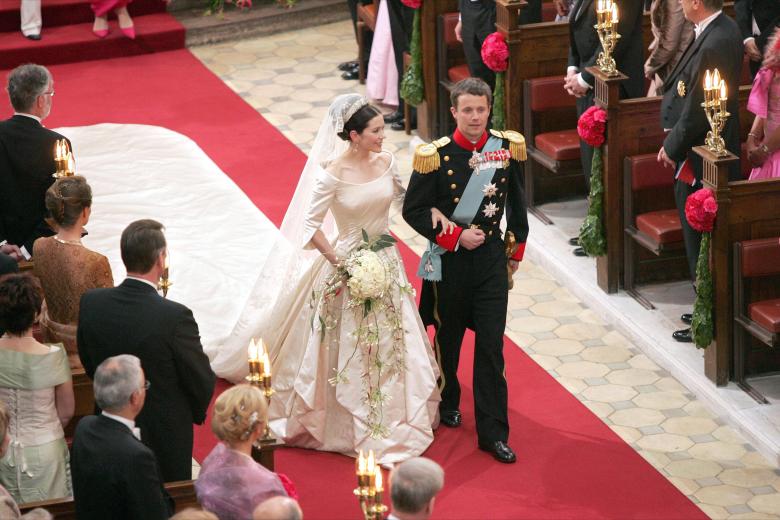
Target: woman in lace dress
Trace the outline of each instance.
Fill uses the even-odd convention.
[[[40,238],[35,241],[33,248],[35,261],[34,270],[44,289],[45,301],[40,321],[41,329],[46,343],[64,343],[72,369],[81,369],[76,338],[80,298],[87,290],[114,286],[110,265],[106,257],[85,247],[80,239],[91,214],[92,192],[84,177],[73,176],[58,179],[47,191],[45,201],[47,209],[51,215],[50,226],[58,232],[55,236]]]
[[[0,327],[6,331],[0,339],[0,398],[9,410],[11,445],[7,454],[0,462],[0,482],[18,503],[23,503],[72,496],[68,461],[69,457],[63,429],[74,413],[74,398],[70,371],[63,345],[47,345],[37,342],[31,333],[35,319],[41,310],[42,292],[36,279],[26,274],[10,274],[0,279]]]
[[[749,180],[756,180],[780,177],[780,29],[767,43],[762,66],[755,78],[748,102],[748,110],[756,115],[748,137],[747,145],[748,157],[754,167],[750,173]]]
[[[374,449],[380,462],[396,462],[422,453],[432,442],[439,398],[436,382],[438,370],[428,338],[417,311],[413,291],[407,279],[398,249],[392,243],[376,252],[389,283],[386,293],[369,309],[356,303],[347,285],[332,283],[338,266],[367,239],[374,244],[389,232],[389,212],[392,204],[401,204],[405,191],[396,170],[394,155],[382,150],[384,122],[379,110],[357,94],[339,96],[331,105],[318,134],[281,229],[283,238],[274,245],[274,257],[263,268],[254,291],[264,296],[249,304],[230,339],[212,358],[212,366],[219,375],[235,380],[247,373],[246,347],[251,337],[262,337],[269,346],[275,392],[270,405],[271,430],[289,445],[354,455]],[[449,222],[439,213],[432,217],[446,226]]]

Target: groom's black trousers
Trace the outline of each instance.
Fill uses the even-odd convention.
[[[435,349],[441,372],[440,386],[442,399],[439,410],[451,411],[459,409],[461,391],[457,376],[461,345],[466,328],[474,329],[476,338],[474,352],[473,381],[476,425],[479,440],[483,442],[507,441],[509,430],[507,411],[507,385],[504,375],[503,343],[508,299],[507,261],[504,250],[504,243],[497,234],[475,250],[468,250],[461,246],[457,251],[445,253],[442,257],[443,281],[432,283],[434,302]]]

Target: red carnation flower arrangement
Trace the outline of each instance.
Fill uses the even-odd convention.
[[[590,106],[581,116],[578,121],[578,135],[590,146],[596,148],[601,147],[605,141],[605,136],[607,116],[606,112],[602,109],[596,106]]]
[[[718,205],[715,199],[714,194],[711,189],[700,189],[689,196],[686,201],[685,208],[685,212],[686,218],[693,229],[700,232],[712,232],[717,213]]]
[[[418,9],[421,7],[422,1],[423,0],[401,0],[403,4],[412,9]]]
[[[481,52],[482,59],[486,66],[495,72],[503,72],[507,70],[508,66],[509,50],[505,40],[502,34],[497,31],[487,36],[482,45]]]

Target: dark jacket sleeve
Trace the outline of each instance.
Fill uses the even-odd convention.
[[[210,366],[208,358],[203,351],[197,324],[190,309],[182,306],[182,312],[175,331],[173,352],[176,369],[180,384],[184,390],[189,400],[194,423],[202,424],[206,417],[206,412],[214,390],[216,377]]]
[[[529,229],[526,205],[526,200],[522,181],[523,177],[522,170],[523,166],[521,162],[510,160],[510,170],[508,178],[507,206],[506,210],[507,230],[513,233],[518,244],[524,244],[527,240]]]
[[[617,0],[619,15],[619,22],[617,31],[621,36],[614,49],[612,55],[619,69],[634,39],[642,40],[642,31],[643,7],[642,3],[635,0]],[[584,64],[580,65],[580,72],[584,81],[586,81],[589,85],[594,86],[595,80],[592,74],[585,70],[588,67],[595,65],[599,52],[595,52],[591,60]]]
[[[163,520],[169,518],[174,513],[174,507],[172,499],[164,489],[157,464],[153,454],[150,449],[142,449],[131,460],[131,471],[127,472],[127,492],[126,497],[127,517],[152,520]]]
[[[734,4],[735,16],[743,39],[745,39],[753,36],[752,25],[752,20],[753,16],[752,11],[751,0],[735,0]]]
[[[89,305],[89,291],[88,291],[82,295],[80,300],[79,319],[77,330],[77,345],[79,345],[78,352],[79,358],[84,368],[86,374],[91,381],[94,377],[94,373],[97,367],[91,357],[90,352],[90,346],[85,337],[85,329],[82,324],[85,316],[89,316],[90,312],[85,310]]]

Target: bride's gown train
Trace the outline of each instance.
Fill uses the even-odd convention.
[[[270,405],[270,426],[273,434],[289,445],[354,455],[361,450],[373,449],[381,463],[397,462],[422,453],[433,440],[432,428],[438,419],[439,392],[436,384],[438,369],[426,332],[418,313],[413,293],[410,288],[397,247],[390,246],[378,252],[387,262],[395,279],[391,296],[393,310],[375,311],[379,327],[378,342],[369,353],[366,344],[358,345],[357,331],[363,325],[363,308],[347,307],[347,288],[343,288],[328,304],[329,311],[320,316],[319,291],[336,269],[320,254],[303,272],[283,282],[285,296],[265,306],[266,316],[252,334],[262,336],[271,349],[274,394]],[[317,167],[311,199],[304,219],[301,247],[306,243],[331,215],[339,232],[333,248],[341,259],[361,243],[363,229],[370,238],[389,232],[389,211],[393,203],[401,204],[405,191],[397,174],[392,154],[383,151],[390,157],[390,165],[380,177],[360,185],[337,179],[321,167]],[[377,354],[386,365],[379,371],[369,365]],[[246,367],[245,346],[243,351],[231,357]],[[225,359],[212,361],[219,375],[219,365],[226,365],[227,352],[220,352]],[[393,371],[391,366],[398,356],[402,358],[402,369]],[[392,322],[403,341],[393,341]],[[369,406],[370,394],[382,401]],[[244,330],[252,326],[244,323]]]

